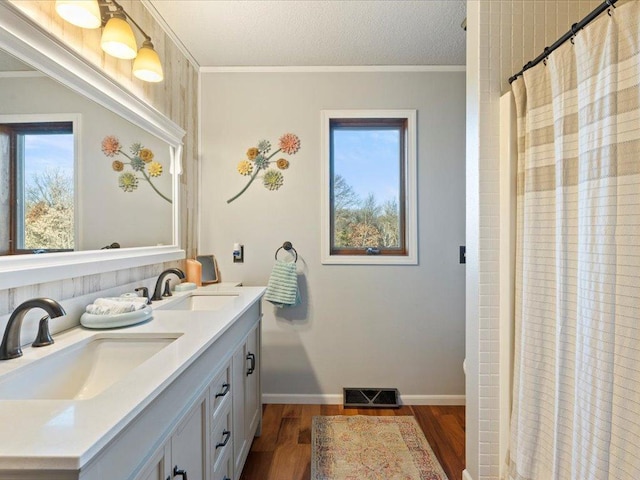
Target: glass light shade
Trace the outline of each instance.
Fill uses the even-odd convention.
[[[56,0],[55,5],[56,12],[66,21],[81,28],[94,29],[101,27],[101,17],[99,5],[97,0]]]
[[[125,19],[117,17],[111,17],[106,24],[101,39],[101,47],[106,53],[112,56],[123,59],[132,59],[136,57],[137,51],[137,46],[134,34],[129,24]]]
[[[138,52],[138,54],[133,64],[133,75],[144,81],[151,82],[159,82],[163,80],[163,71],[159,56],[150,41],[146,40]]]

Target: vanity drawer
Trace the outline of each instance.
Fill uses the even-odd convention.
[[[225,456],[220,458],[214,469],[213,478],[212,480],[233,480],[233,460],[232,449],[227,449]]]
[[[222,409],[212,425],[211,438],[212,461],[215,471],[218,467],[218,463],[224,458],[228,456],[227,454],[233,450],[231,403],[230,401],[224,401]]]
[[[211,384],[210,391],[210,396],[211,414],[214,421],[224,404],[226,399],[231,397],[231,386],[230,367],[230,363],[228,363],[214,379]]]

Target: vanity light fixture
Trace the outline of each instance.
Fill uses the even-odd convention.
[[[114,13],[110,13],[111,17],[107,21],[104,28],[101,39],[101,48],[108,54],[117,58],[124,59],[132,59],[136,57],[137,53],[137,43],[132,28],[126,20],[125,15],[119,11]]]
[[[135,59],[133,66],[133,75],[140,79],[149,82],[160,82],[164,79],[162,66],[159,55],[155,50],[150,38],[127,12],[114,0],[56,0],[56,10],[63,19],[77,26],[84,28],[93,28],[104,27],[101,39],[101,47],[108,54],[117,58],[126,59]],[[134,33],[129,22],[133,24],[144,37],[142,47],[138,50]]]
[[[55,5],[56,12],[66,21],[81,28],[94,29],[99,28],[102,24],[102,18],[99,5],[97,0],[56,0]]]
[[[159,82],[163,80],[163,71],[159,56],[149,38],[146,38],[133,63],[133,75],[144,81],[151,82]]]

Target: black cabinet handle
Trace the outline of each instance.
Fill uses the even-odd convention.
[[[215,449],[226,446],[230,438],[231,434],[231,432],[227,430],[224,430],[223,433],[223,437],[225,437],[223,442],[219,443],[216,444]]]
[[[255,354],[251,353],[247,353],[246,359],[250,361],[250,366],[247,371],[246,374],[248,376],[252,374],[255,370],[256,363],[256,359]]]
[[[187,472],[186,470],[178,469],[178,466],[176,465],[173,470],[173,475],[174,479],[176,476],[181,476],[183,480],[188,480],[187,476]]]
[[[230,389],[230,384],[228,383],[223,383],[222,387],[223,387],[222,391],[216,394],[215,397],[216,398],[225,396],[229,391]]]

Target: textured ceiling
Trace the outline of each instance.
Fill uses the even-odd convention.
[[[463,65],[465,61],[465,32],[460,26],[466,15],[466,0],[184,0],[176,1],[151,0],[147,3],[160,15],[201,67],[250,66],[357,66],[380,65]]]

